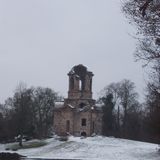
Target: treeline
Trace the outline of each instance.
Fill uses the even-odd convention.
[[[147,140],[150,139],[155,142],[160,143],[160,22],[160,1],[152,0],[143,0],[139,1],[131,0],[127,0],[122,3],[122,10],[126,17],[128,18],[129,22],[137,27],[137,36],[138,42],[136,50],[135,55],[136,60],[143,62],[143,66],[148,75],[148,77],[146,80],[147,85],[146,86],[145,104],[145,108],[143,112],[142,120],[142,127],[143,135],[147,134]]]
[[[147,86],[146,91],[146,98],[144,103],[140,103],[138,100],[138,94],[135,89],[135,83],[129,80],[125,79],[121,81],[116,83],[112,83],[105,87],[102,91],[101,96],[98,101],[101,105],[103,110],[103,136],[111,136],[130,139],[160,143],[160,98],[158,93],[154,90],[151,84]],[[22,140],[24,135],[33,138],[45,138],[51,136],[54,130],[53,125],[53,116],[55,101],[60,101],[63,99],[55,91],[49,88],[37,87],[33,87],[27,88],[24,84],[20,84],[16,89],[14,93],[13,97],[8,98],[5,103],[0,105],[0,142],[7,142],[15,139],[13,138],[19,135],[19,144],[22,145]]]
[[[99,103],[103,104],[102,105],[103,111],[103,135],[108,136],[113,136],[117,137],[137,140],[144,141],[159,143],[160,143],[160,110],[159,106],[160,102],[160,97],[151,91],[150,87],[147,87],[146,101],[142,104],[138,102],[138,94],[135,90],[135,84],[129,80],[122,80],[121,82],[113,83],[107,86],[103,89],[101,98],[99,99]]]
[[[22,140],[23,136],[26,135],[29,137],[36,138],[43,138],[48,136],[52,133],[53,121],[53,111],[55,103],[58,100],[62,98],[53,90],[49,88],[44,88],[40,87],[34,88],[35,87],[27,88],[26,88],[24,84],[20,84],[17,88],[13,96],[13,97],[8,98],[5,102],[5,103],[0,105],[0,142],[7,141],[15,139],[13,138],[19,135],[20,140]]]

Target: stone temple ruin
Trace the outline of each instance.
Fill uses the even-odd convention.
[[[86,67],[80,64],[81,65],[74,66],[68,74],[69,78],[69,85],[68,98],[64,99],[64,103],[56,103],[55,107],[54,116],[54,125],[55,133],[58,135],[63,136],[69,134],[77,136],[90,136],[94,133],[97,134],[101,134],[102,128],[102,113],[101,108],[97,107],[93,98],[92,100],[92,81],[93,73],[89,71],[88,71]]]

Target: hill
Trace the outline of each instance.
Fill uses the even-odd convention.
[[[47,144],[47,145],[38,148],[26,149],[21,149],[16,152],[22,155],[33,158],[51,158],[82,159],[89,159],[110,160],[158,160],[160,159],[160,155],[158,152],[158,145],[156,144],[147,143],[129,140],[114,138],[105,137],[99,136],[95,136],[97,137],[90,137],[82,139],[78,137],[70,137],[68,141],[60,141],[55,138],[48,139],[46,140]],[[1,144],[0,148],[2,152],[6,146],[2,145]]]

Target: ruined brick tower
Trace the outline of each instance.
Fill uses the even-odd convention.
[[[95,101],[92,97],[92,81],[93,73],[88,71],[86,67],[80,64],[81,65],[74,66],[68,74],[69,78],[69,85],[68,98],[64,99],[64,103],[56,103],[54,114],[54,125],[55,133],[58,135],[62,135],[71,134],[77,136],[89,136],[93,134],[93,133],[97,134],[101,134],[102,122],[102,115],[101,108],[100,108],[95,105]]]

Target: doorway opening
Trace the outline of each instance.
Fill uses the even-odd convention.
[[[86,132],[81,132],[81,136],[86,137],[87,136]]]

